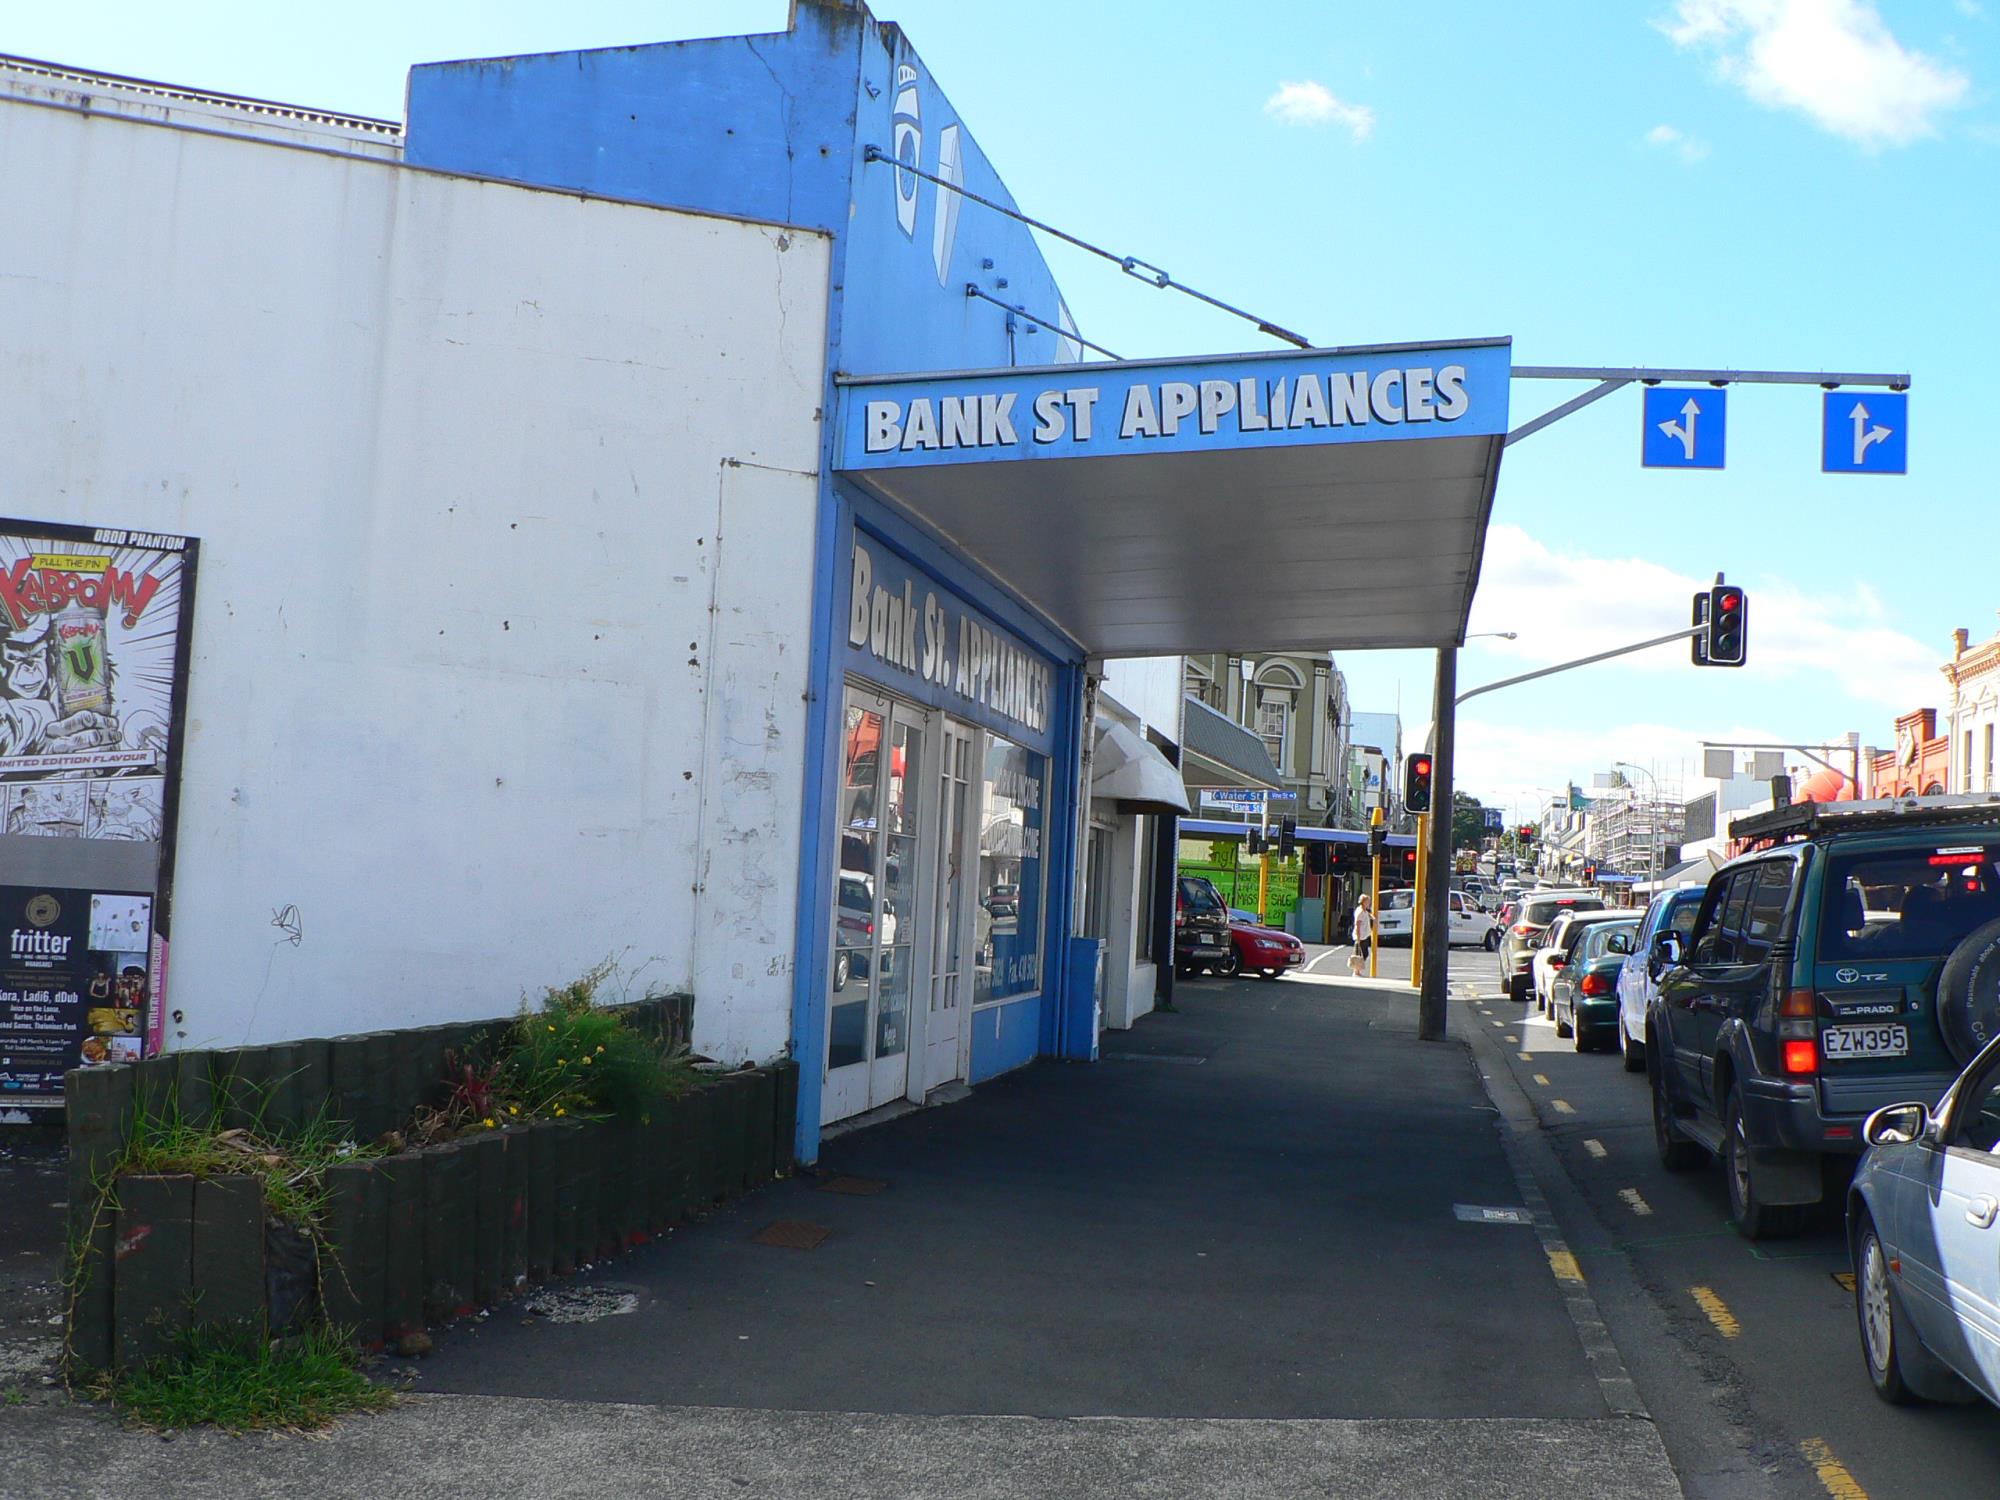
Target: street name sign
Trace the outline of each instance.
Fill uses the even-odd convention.
[[[1726,429],[1726,390],[1713,387],[1652,386],[1644,390],[1642,430],[1642,466],[1683,469],[1720,469],[1724,468]]]
[[[1822,470],[1828,473],[1889,474],[1907,474],[1907,433],[1908,393],[1842,390],[1827,391],[1823,398]]]

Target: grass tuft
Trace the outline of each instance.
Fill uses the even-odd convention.
[[[159,1113],[140,1113],[135,1119],[124,1151],[111,1168],[110,1179],[128,1175],[191,1175],[200,1178],[251,1174],[262,1178],[268,1214],[303,1228],[316,1223],[326,1203],[325,1169],[340,1163],[381,1154],[377,1147],[352,1140],[351,1128],[321,1112],[297,1130],[278,1136],[263,1133],[261,1109],[252,1128],[224,1130],[190,1120],[179,1111],[177,1098],[170,1098]]]
[[[197,1327],[180,1335],[174,1353],[143,1368],[104,1375],[90,1392],[135,1422],[154,1429],[182,1429],[208,1424],[229,1432],[264,1430],[307,1432],[324,1429],[345,1415],[379,1411],[393,1402],[393,1392],[371,1382],[356,1366],[348,1340],[342,1330],[320,1329],[270,1345],[256,1331]]]

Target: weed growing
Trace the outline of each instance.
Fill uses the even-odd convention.
[[[343,1331],[323,1327],[273,1344],[256,1331],[199,1326],[181,1334],[171,1355],[139,1369],[105,1374],[90,1391],[137,1423],[156,1429],[182,1429],[207,1424],[227,1431],[274,1430],[306,1432],[323,1429],[342,1416],[382,1410],[393,1401],[393,1392],[371,1382],[355,1365],[349,1338]]]
[[[111,1178],[126,1175],[192,1175],[199,1178],[252,1174],[262,1180],[267,1211],[274,1217],[304,1228],[316,1224],[326,1203],[324,1171],[342,1162],[380,1154],[377,1147],[352,1140],[349,1127],[328,1117],[324,1107],[295,1132],[265,1132],[260,1111],[250,1127],[222,1130],[181,1114],[177,1096],[170,1095],[161,1111],[136,1114],[124,1152],[113,1165]]]

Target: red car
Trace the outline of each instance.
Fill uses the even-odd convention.
[[[1304,961],[1302,941],[1286,932],[1259,924],[1253,913],[1232,908],[1229,913],[1234,965],[1218,971],[1223,973],[1250,972],[1274,980],[1289,970],[1300,968]]]

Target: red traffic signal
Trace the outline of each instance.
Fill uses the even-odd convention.
[[[1432,794],[1434,763],[1431,754],[1419,752],[1409,755],[1406,760],[1404,784],[1404,805],[1408,812],[1420,814],[1429,812],[1432,805]]]
[[[1697,666],[1741,667],[1747,659],[1747,594],[1739,587],[1726,584],[1718,573],[1715,586],[1694,596],[1693,623],[1697,628],[1692,638],[1692,659]]]

